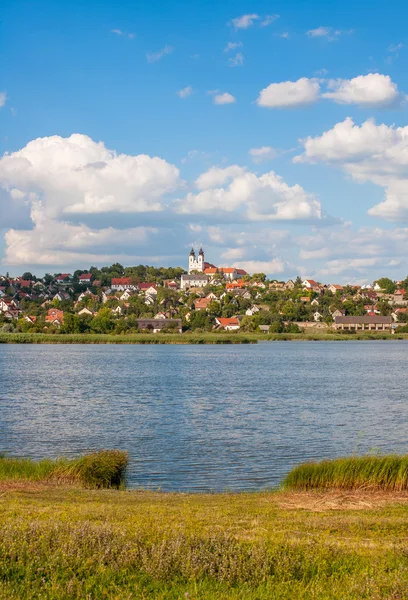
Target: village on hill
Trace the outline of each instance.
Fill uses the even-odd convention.
[[[27,272],[18,277],[0,276],[0,332],[92,333],[178,332],[235,331],[273,333],[299,333],[306,330],[369,331],[408,331],[407,296],[408,280],[394,282],[386,277],[366,286],[326,284],[298,277],[288,281],[268,280],[264,273],[247,274],[244,270],[232,267],[218,267],[206,261],[202,247],[197,254],[193,248],[189,254],[187,272],[182,268],[159,268],[143,266],[125,267],[117,263],[100,269],[95,267],[70,273],[48,274],[40,279]]]

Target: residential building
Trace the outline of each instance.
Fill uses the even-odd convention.
[[[182,323],[181,319],[164,319],[161,318],[157,319],[137,319],[138,326],[140,330],[149,330],[154,333],[158,333],[164,329],[174,329],[175,332],[182,333]]]
[[[217,325],[219,329],[224,329],[227,331],[235,331],[239,330],[240,326],[239,320],[237,317],[227,318],[217,317],[215,320]]]
[[[189,275],[183,274],[181,276],[181,284],[180,286],[182,290],[185,290],[193,287],[202,288],[208,285],[209,280],[208,276],[202,273],[198,273],[196,274],[187,274]]]
[[[372,315],[365,315],[363,316],[343,316],[335,317],[334,325],[335,329],[352,331],[363,330],[370,330],[383,331],[392,329],[393,319],[391,316]]]

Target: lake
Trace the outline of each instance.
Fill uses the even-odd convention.
[[[63,345],[0,345],[0,452],[35,458],[77,454],[101,448],[121,448],[131,453],[128,487],[183,491],[256,490],[276,486],[292,466],[304,461],[371,452],[408,452],[407,341],[342,341],[338,342],[267,342],[256,345],[219,346]]]

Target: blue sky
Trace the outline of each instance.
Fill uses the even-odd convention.
[[[185,265],[190,245],[204,244],[208,261],[222,266],[235,265],[282,279],[300,274],[324,281],[370,281],[384,275],[397,279],[406,276],[408,200],[407,79],[408,38],[404,25],[408,9],[402,1],[370,2],[370,9],[351,1],[314,2],[172,1],[27,2],[3,0],[0,10],[0,240],[1,270],[16,273],[29,269],[37,273],[66,270],[119,261],[125,264]]]

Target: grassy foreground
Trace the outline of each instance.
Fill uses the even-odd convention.
[[[32,333],[0,333],[0,344],[128,344],[255,344],[261,341],[335,341],[358,340],[401,340],[408,339],[408,334],[393,334],[378,332],[372,332],[353,334],[343,334],[334,332],[306,331],[299,334],[278,333],[274,334],[248,333],[225,333],[219,332],[174,334],[170,333],[148,334],[141,333],[133,334],[110,335],[106,334],[54,334]]]
[[[407,535],[408,495],[396,494],[385,498],[359,494],[269,493],[200,495],[104,490],[90,490],[48,486],[35,482],[4,482],[0,483],[0,600],[135,599],[189,600],[354,599],[400,599],[408,597],[408,546]]]
[[[407,489],[407,457],[368,457],[336,460],[295,468],[286,481],[286,487],[346,487],[347,491],[289,491],[233,494],[177,494],[115,490],[123,478],[128,455],[118,451],[103,451],[79,459],[37,462],[6,458],[0,459],[0,600],[136,599],[197,600],[344,599],[397,600],[408,597],[408,496]],[[368,482],[376,481],[377,491],[349,491]]]
[[[366,488],[390,491],[397,491],[408,490],[408,455],[396,456],[375,456],[349,457],[319,462],[313,462],[302,464],[295,468],[289,473],[284,482],[284,487],[291,490],[330,489],[341,489],[350,490]]]

